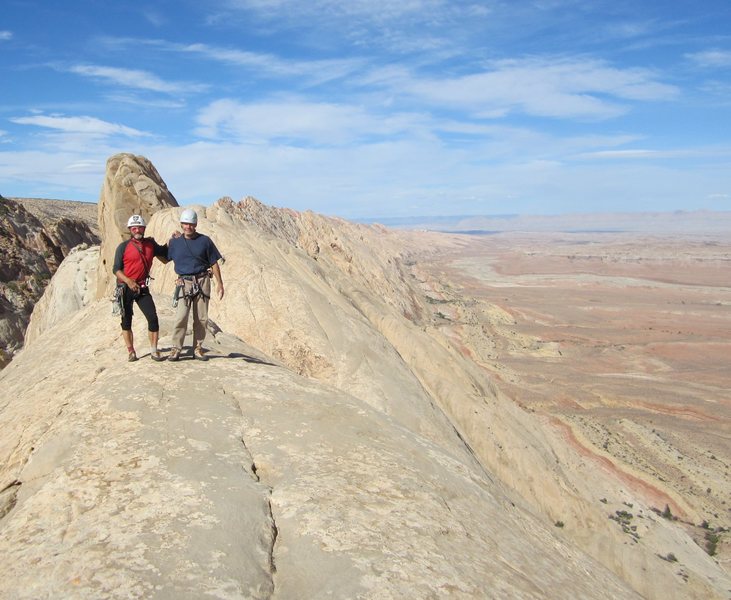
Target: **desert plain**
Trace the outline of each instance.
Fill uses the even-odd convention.
[[[700,545],[708,544],[707,528],[729,528],[731,520],[731,245],[727,236],[719,234],[673,235],[591,231],[566,233],[516,232],[461,236],[451,248],[414,267],[434,309],[438,327],[491,376],[498,388],[526,410],[543,415],[579,453],[595,462],[597,469],[612,470],[632,488],[643,488],[649,504],[664,512],[667,498],[676,501],[674,518],[685,525]],[[729,552],[717,546],[717,558],[729,568]]]

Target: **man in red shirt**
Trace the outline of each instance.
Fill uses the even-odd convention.
[[[117,285],[122,288],[122,314],[121,325],[123,338],[128,350],[128,362],[136,361],[137,357],[134,347],[133,333],[131,328],[133,312],[133,304],[136,303],[147,319],[151,358],[156,361],[165,360],[158,349],[159,325],[155,304],[148,287],[149,275],[154,257],[156,257],[164,263],[168,262],[167,255],[167,245],[162,246],[156,243],[154,239],[144,237],[146,223],[141,215],[132,215],[127,224],[130,234],[130,239],[123,242],[116,248],[113,271],[117,278]]]

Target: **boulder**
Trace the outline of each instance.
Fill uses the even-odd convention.
[[[113,264],[114,254],[118,244],[128,237],[127,221],[132,214],[140,214],[148,221],[158,210],[178,206],[177,201],[150,161],[144,157],[121,152],[107,159],[105,176],[98,205],[98,218],[100,234],[102,240],[99,261],[97,288],[97,298],[108,296],[112,291],[115,279],[111,271]]]

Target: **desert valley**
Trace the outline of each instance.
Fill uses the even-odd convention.
[[[663,510],[667,502],[682,516],[701,545],[708,536],[704,529],[694,531],[690,523],[728,527],[731,514],[731,428],[731,289],[728,285],[731,251],[728,236],[720,234],[663,235],[658,233],[532,233],[470,236],[433,262],[416,267],[444,334],[462,346],[464,352],[489,373],[500,389],[526,410],[544,415],[578,452],[594,458],[597,468],[610,470],[633,486],[645,489],[648,501]]]
[[[399,230],[266,206],[252,198],[219,200],[199,210],[202,232],[212,236],[224,255],[225,298],[211,301],[210,362],[125,363],[118,322],[110,315],[110,256],[124,236],[127,216],[138,211],[149,220],[148,234],[163,242],[177,229],[178,203],[148,160],[127,154],[110,157],[91,234],[102,240],[68,249],[29,319],[23,346],[0,372],[0,547],[6,559],[0,567],[0,596],[10,598],[559,598],[731,598],[731,284],[731,239],[720,218],[707,231],[571,229],[494,231],[489,234]],[[155,264],[153,290],[160,314],[162,347],[170,347],[172,265]],[[53,201],[24,201],[39,214]],[[144,337],[144,319],[133,322],[138,340]],[[3,280],[4,299],[19,289]]]

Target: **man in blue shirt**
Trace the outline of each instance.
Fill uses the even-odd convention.
[[[197,233],[197,213],[190,208],[181,212],[180,221],[183,234],[178,237],[173,237],[168,243],[168,259],[174,260],[174,269],[178,277],[177,284],[179,298],[172,336],[172,346],[169,360],[175,361],[179,360],[185,337],[189,315],[192,308],[193,318],[193,357],[200,360],[208,360],[201,345],[205,337],[208,318],[208,304],[211,292],[211,273],[215,279],[218,298],[223,299],[224,289],[220,268],[218,262],[222,257],[212,240],[208,236]]]

